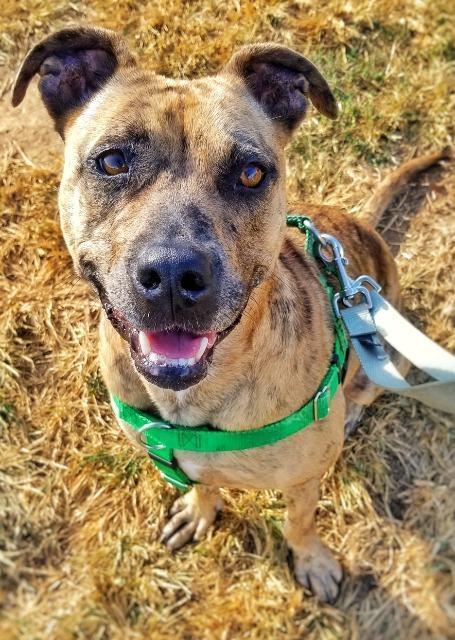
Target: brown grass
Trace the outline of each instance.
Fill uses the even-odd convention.
[[[355,638],[388,640],[449,637],[455,626],[453,595],[455,570],[453,426],[449,417],[415,403],[387,395],[370,408],[359,432],[348,442],[341,460],[325,480],[317,521],[324,538],[341,558],[347,574],[338,606],[322,606],[296,586],[286,562],[286,550],[281,534],[284,507],[279,495],[272,492],[228,492],[226,510],[207,540],[171,556],[157,541],[157,534],[174,492],[159,481],[149,462],[137,459],[112,418],[96,361],[97,303],[74,277],[59,230],[56,203],[60,150],[35,97],[28,96],[23,108],[13,115],[6,104],[14,68],[29,45],[48,31],[82,19],[121,30],[145,63],[165,74],[192,76],[214,70],[243,42],[269,39],[283,42],[307,53],[324,69],[343,107],[340,119],[333,123],[312,115],[289,148],[289,195],[342,204],[358,213],[380,175],[403,158],[443,146],[452,140],[454,114],[449,102],[449,82],[454,58],[453,21],[448,2],[391,1],[215,1],[65,0],[0,0],[0,47],[3,145],[0,205],[1,308],[0,357],[0,538],[1,602],[0,634],[5,640],[154,638],[173,639]],[[386,222],[405,236],[398,257],[406,307],[414,321],[447,348],[455,349],[453,326],[454,178],[448,171],[424,178],[421,190],[414,188],[390,210]]]

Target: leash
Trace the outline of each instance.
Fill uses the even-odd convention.
[[[195,484],[179,467],[174,455],[174,450],[207,453],[250,449],[270,445],[288,437],[327,417],[330,409],[330,403],[342,381],[350,341],[366,374],[375,384],[399,394],[417,399],[433,407],[455,414],[455,357],[437,345],[415,328],[379,295],[380,287],[370,276],[361,275],[353,281],[348,274],[345,267],[348,263],[341,244],[336,238],[318,231],[307,216],[287,216],[287,226],[298,228],[306,236],[306,251],[316,259],[323,268],[320,274],[320,281],[330,301],[333,314],[334,340],[331,359],[327,372],[313,397],[299,409],[283,419],[256,429],[239,431],[220,431],[208,425],[193,427],[175,425],[149,413],[128,405],[115,396],[110,396],[116,417],[130,425],[140,436],[141,443],[165,480],[181,490],[186,490]],[[414,364],[433,377],[437,381],[413,386],[409,385],[396,368],[385,351],[378,332],[395,348]],[[340,291],[335,293],[326,279],[335,274],[340,285]]]
[[[340,292],[335,294],[332,303],[335,316],[342,319],[353,347],[365,373],[370,380],[382,388],[404,396],[416,399],[429,406],[455,415],[455,357],[423,334],[408,321],[387,301],[379,293],[381,286],[370,277],[363,275],[354,280],[348,275],[345,267],[348,263],[341,244],[336,238],[325,233],[320,234],[310,221],[305,223],[317,239],[319,257],[330,271],[336,275],[340,284]],[[400,373],[385,350],[378,334],[397,351],[419,369],[433,377],[436,381],[411,386]]]

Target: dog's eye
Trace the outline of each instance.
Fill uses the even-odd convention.
[[[114,176],[123,173],[127,173],[129,169],[127,162],[123,153],[118,150],[110,150],[105,152],[98,157],[98,164],[102,172],[110,176]]]
[[[258,187],[263,180],[265,176],[265,172],[260,166],[253,164],[247,164],[243,169],[240,175],[239,180],[241,184],[245,187],[249,188],[253,188]]]

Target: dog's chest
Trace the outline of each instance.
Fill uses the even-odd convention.
[[[335,461],[341,450],[343,442],[343,420],[344,400],[341,390],[332,401],[331,412],[326,420],[314,423],[305,429],[272,445],[245,450],[215,453],[199,453],[176,451],[175,453],[179,466],[191,479],[208,485],[256,489],[273,488],[281,489],[305,482],[312,477],[323,474],[326,468]]]

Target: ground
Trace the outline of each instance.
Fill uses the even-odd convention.
[[[114,423],[96,361],[97,303],[73,274],[59,229],[56,200],[62,148],[32,87],[22,107],[13,112],[8,103],[12,78],[22,55],[44,33],[83,20],[121,30],[144,64],[164,74],[193,76],[215,70],[244,42],[273,40],[295,47],[318,63],[334,88],[342,109],[339,120],[330,122],[312,112],[289,148],[289,195],[317,202],[342,204],[356,216],[379,178],[404,159],[452,143],[454,114],[449,89],[455,50],[453,15],[446,0],[256,1],[217,2],[213,1],[77,0],[2,0],[0,16],[1,171],[0,182],[0,431],[0,638],[38,640],[147,638],[174,639],[354,639],[381,640],[449,638],[455,627],[453,594],[455,570],[453,424],[449,416],[388,394],[369,409],[357,433],[347,442],[341,459],[324,480],[317,526],[342,563],[346,578],[336,606],[322,605],[294,583],[282,534],[284,507],[279,493],[225,491],[226,508],[206,540],[172,555],[158,542],[158,533],[175,492],[159,480],[150,463],[137,457]],[[454,170],[448,163],[444,170],[424,176],[419,187],[410,187],[388,212],[383,227],[388,237],[403,239],[397,255],[406,311],[415,323],[446,348],[455,349],[453,326]]]

